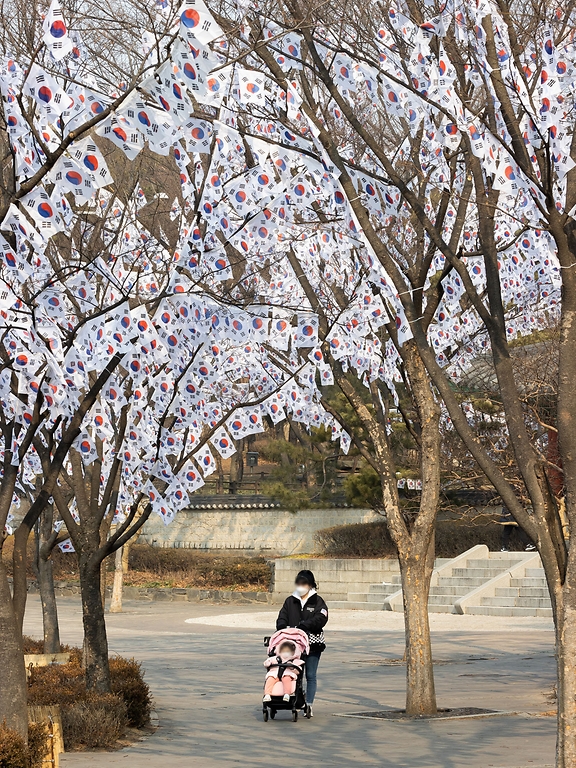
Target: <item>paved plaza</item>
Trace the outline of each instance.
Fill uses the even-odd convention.
[[[62,756],[62,768],[227,768],[232,766],[289,768],[378,766],[382,768],[542,768],[554,763],[555,720],[547,697],[554,683],[553,633],[550,620],[432,614],[436,682],[439,706],[452,708],[471,706],[519,713],[489,718],[427,722],[386,722],[334,716],[404,706],[405,668],[385,663],[403,653],[402,615],[389,612],[333,611],[327,633],[328,649],[322,657],[314,719],[292,723],[287,713],[279,713],[275,721],[262,722],[260,703],[264,673],[263,635],[272,631],[275,614],[273,607],[134,602],[126,604],[124,613],[107,616],[111,652],[142,659],[154,697],[160,725],[155,733],[132,747],[113,753],[78,753]],[[67,643],[82,643],[80,605],[75,599],[60,600],[62,640]],[[31,596],[24,631],[37,637],[42,633],[39,599]]]

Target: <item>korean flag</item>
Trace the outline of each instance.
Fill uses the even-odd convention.
[[[223,459],[229,458],[231,456],[236,452],[236,448],[232,439],[224,428],[220,427],[209,440]]]

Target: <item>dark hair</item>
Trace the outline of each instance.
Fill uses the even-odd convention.
[[[316,590],[317,586],[313,572],[309,570],[305,569],[300,571],[296,577],[295,582],[297,584],[301,583],[305,583]]]

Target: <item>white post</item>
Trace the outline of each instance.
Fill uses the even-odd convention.
[[[115,554],[115,566],[113,588],[111,601],[109,609],[111,613],[122,612],[123,573],[123,547],[120,547]]]

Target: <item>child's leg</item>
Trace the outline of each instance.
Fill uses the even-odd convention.
[[[278,677],[270,676],[265,678],[265,684],[264,693],[267,695],[271,695],[275,684],[278,682]]]
[[[293,678],[287,674],[284,674],[282,678],[283,690],[284,688],[284,694],[292,695],[294,691],[295,687],[295,682]]]

